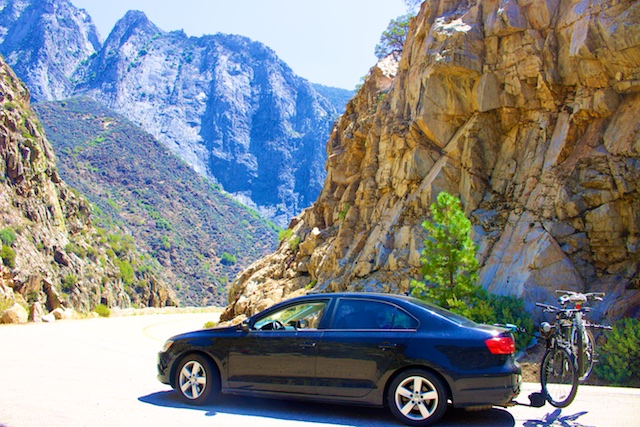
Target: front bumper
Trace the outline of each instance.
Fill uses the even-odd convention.
[[[158,353],[157,370],[157,378],[160,382],[164,384],[171,385],[170,376],[171,367],[168,358],[166,357],[166,353],[160,352]]]

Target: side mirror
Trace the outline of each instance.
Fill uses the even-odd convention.
[[[240,323],[237,327],[237,329],[242,331],[246,333],[248,333],[250,329],[249,326],[249,319],[246,319]]]

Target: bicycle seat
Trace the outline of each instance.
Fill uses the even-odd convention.
[[[587,302],[587,298],[584,294],[580,293],[573,293],[571,294],[567,294],[561,295],[558,299],[558,300],[560,304],[565,305],[570,302],[576,304],[582,304],[586,302]]]

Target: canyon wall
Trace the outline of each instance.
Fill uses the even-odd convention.
[[[369,290],[387,292],[409,292],[411,279],[420,279],[420,256],[425,235],[421,225],[440,190],[458,195],[474,226],[473,239],[479,244],[480,284],[492,293],[521,296],[532,313],[534,301],[553,301],[555,288],[609,293],[593,316],[611,318],[640,315],[638,286],[640,207],[638,193],[640,181],[640,5],[637,1],[555,0],[457,1],[433,0],[424,2],[410,29],[400,64],[388,58],[374,67],[360,90],[334,128],[327,143],[327,177],[318,201],[291,222],[291,239],[285,239],[274,254],[259,261],[240,274],[230,288],[230,304],[222,318],[227,320],[251,314],[287,297],[310,291]]]

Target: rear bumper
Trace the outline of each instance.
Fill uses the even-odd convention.
[[[461,380],[457,383],[458,388],[453,397],[453,406],[458,407],[487,406],[508,406],[520,392],[522,381],[520,372],[508,374],[503,376],[495,376],[480,378],[468,378]]]

